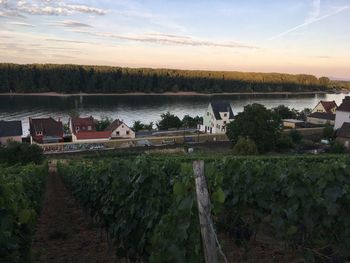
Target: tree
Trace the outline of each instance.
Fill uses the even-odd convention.
[[[185,115],[182,120],[182,127],[193,128],[197,127],[198,124],[202,124],[203,122],[203,117],[199,117],[199,116],[194,117],[194,118],[189,115]]]
[[[273,112],[281,119],[295,119],[297,118],[297,114],[298,112],[294,109],[290,109],[284,105],[279,105],[279,106],[272,109]]]
[[[328,124],[329,125],[326,125],[323,129],[323,138],[325,139],[332,140],[334,137],[334,130],[332,126]]]
[[[102,117],[101,120],[96,121],[95,126],[96,124],[96,131],[103,131],[112,123],[112,119],[111,119],[107,117]]]
[[[239,137],[248,137],[254,141],[260,154],[273,149],[275,145],[278,136],[280,132],[281,121],[273,112],[267,109],[263,105],[257,104],[253,104],[245,107],[243,112],[239,113],[236,117],[234,121],[228,124],[226,133],[231,142],[235,145],[238,141]]]
[[[293,148],[294,144],[293,145],[293,141],[291,137],[284,133],[281,133],[278,137],[276,143],[276,150],[279,151],[284,151]]]
[[[137,132],[141,130],[143,130],[144,126],[141,122],[142,121],[134,121],[133,125],[133,129],[136,133]]]
[[[134,131],[137,132],[141,130],[147,130],[149,131],[153,129],[153,122],[151,122],[148,124],[144,124],[140,121],[134,121],[133,128]]]
[[[256,145],[254,141],[248,138],[239,137],[239,138],[233,149],[233,153],[237,155],[256,155],[258,154],[258,150]]]
[[[289,133],[289,135],[293,143],[298,144],[302,139],[302,137],[299,131],[295,129],[292,129]]]
[[[181,121],[178,117],[174,115],[169,112],[165,113],[164,112],[161,116],[161,120],[158,122],[157,126],[159,130],[167,130],[172,128],[176,128],[178,129],[182,126],[182,122]]]
[[[304,110],[300,111],[297,115],[297,119],[300,120],[306,121],[307,120],[307,116],[311,114],[312,110],[309,108],[305,108]]]

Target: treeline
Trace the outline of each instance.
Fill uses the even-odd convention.
[[[0,66],[0,93],[12,92],[25,93],[53,92],[64,93],[123,93],[142,92],[146,93],[183,92],[217,93],[224,92],[290,92],[313,91],[324,91],[328,89],[329,79],[325,77],[319,78],[312,75],[298,74],[300,75],[272,73],[252,73],[217,71],[203,71],[160,69],[138,68],[129,68],[98,66],[66,65],[42,64],[35,64],[23,65],[2,63]]]

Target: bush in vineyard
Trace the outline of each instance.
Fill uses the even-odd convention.
[[[8,263],[25,262],[30,262],[30,255],[31,239],[35,225],[36,218],[40,210],[45,179],[48,170],[46,165],[38,166],[31,165],[27,166],[17,166],[4,168],[0,167],[0,255],[0,262]]]

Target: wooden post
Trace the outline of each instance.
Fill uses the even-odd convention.
[[[195,177],[197,200],[199,215],[202,239],[205,258],[205,263],[218,263],[217,249],[215,235],[214,230],[212,225],[212,221],[210,207],[210,201],[206,181],[204,174],[204,161],[193,161],[193,169]]]

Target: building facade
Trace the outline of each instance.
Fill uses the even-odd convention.
[[[111,134],[111,138],[113,139],[120,138],[131,139],[135,138],[135,132],[122,121],[118,119],[117,119],[109,125],[106,129],[107,132],[108,130]]]
[[[0,121],[0,145],[7,145],[7,143],[12,141],[17,142],[22,142],[22,133],[23,135],[22,129],[22,125],[21,121]]]
[[[215,101],[217,102],[212,102],[210,103],[206,112],[203,118],[203,125],[200,126],[200,131],[207,133],[214,134],[219,134],[226,133],[226,126],[231,122],[234,120],[234,116],[231,105],[228,101]]]
[[[350,97],[348,96],[346,97],[345,97],[342,103],[338,108],[336,112],[335,124],[334,128],[335,130],[340,129],[343,125],[345,123],[350,123]]]
[[[30,134],[31,138],[31,142],[42,143],[59,143],[64,141],[64,139],[63,135],[64,135],[62,122],[59,120],[57,121],[51,117],[47,118],[45,118],[35,119],[29,118]]]

